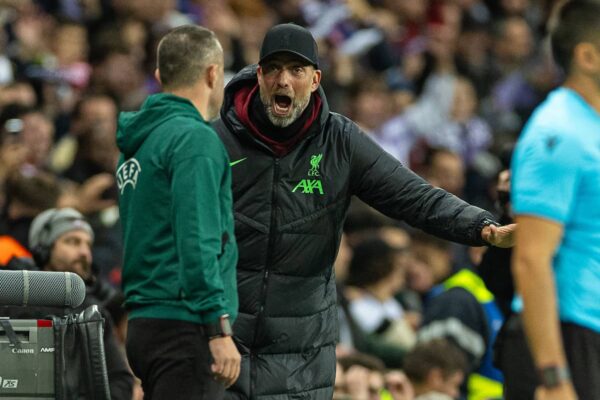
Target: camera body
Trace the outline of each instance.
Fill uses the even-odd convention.
[[[55,353],[53,325],[51,320],[41,320],[29,319],[19,320],[7,319],[20,343],[17,347],[10,343],[9,337],[0,324],[0,377],[0,398],[12,399],[16,398],[25,400],[34,399],[54,399],[55,390],[54,385],[54,361]]]

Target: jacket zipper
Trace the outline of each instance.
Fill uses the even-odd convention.
[[[273,186],[272,195],[271,211],[268,242],[266,262],[262,283],[261,292],[259,299],[259,310],[257,316],[254,335],[250,351],[251,377],[249,398],[252,398],[254,391],[255,393],[256,375],[256,369],[252,365],[255,361],[256,355],[253,350],[257,339],[259,327],[259,323],[262,317],[266,300],[268,282],[270,271],[270,267],[275,239],[275,212],[277,204],[276,187],[279,177],[279,158],[274,158]]]

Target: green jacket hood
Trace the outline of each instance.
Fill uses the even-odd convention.
[[[172,118],[179,116],[184,116],[193,118],[203,122],[203,118],[191,102],[187,99],[174,95],[166,93],[150,95],[143,104],[139,111],[131,112],[124,112],[120,113],[118,121],[117,138],[117,146],[126,158],[133,156],[137,150],[152,132],[160,125]]]

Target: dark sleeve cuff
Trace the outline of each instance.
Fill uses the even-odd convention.
[[[475,230],[475,236],[474,238],[475,242],[480,242],[480,246],[491,246],[491,244],[483,239],[481,233],[485,227],[491,225],[500,226],[502,225],[493,219],[491,214],[487,213],[486,212],[478,223]]]

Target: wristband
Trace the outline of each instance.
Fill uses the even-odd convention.
[[[207,324],[203,325],[205,334],[209,339],[213,339],[219,337],[225,337],[232,336],[233,332],[229,318],[229,314],[225,314],[220,317],[219,318],[218,322],[211,324]]]
[[[538,374],[539,380],[542,386],[546,388],[554,388],[558,386],[563,382],[570,381],[571,377],[569,369],[567,366],[558,366],[554,365],[552,366],[548,366],[538,369]]]
[[[481,238],[481,234],[484,228],[487,226],[493,225],[498,227],[502,225],[492,219],[485,217],[479,224],[477,228],[477,232],[478,232],[480,238]],[[490,245],[492,244],[488,242],[482,238],[482,239],[486,244]]]

